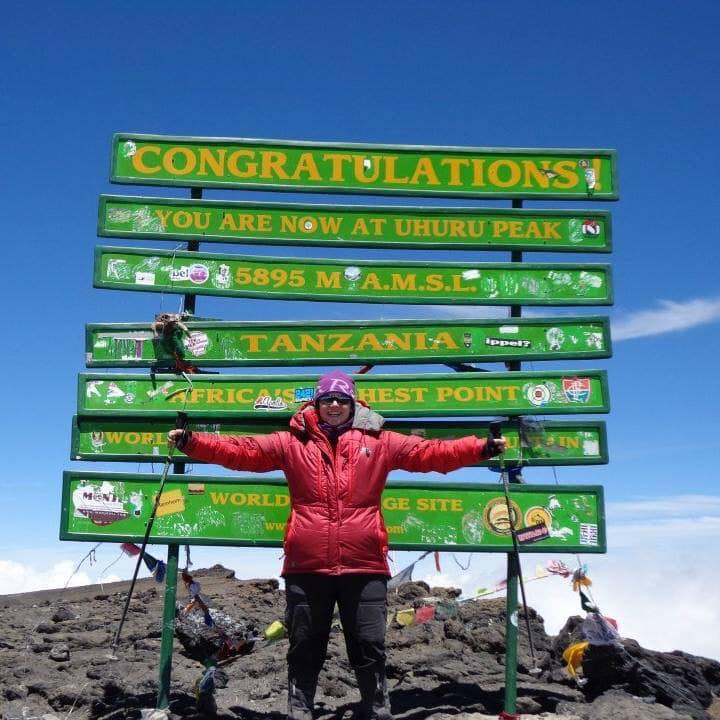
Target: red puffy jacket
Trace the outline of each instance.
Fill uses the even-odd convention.
[[[390,575],[387,561],[388,539],[381,511],[381,497],[388,473],[395,469],[417,472],[447,472],[469,465],[487,457],[485,441],[473,436],[452,440],[427,440],[420,437],[382,430],[383,417],[357,402],[352,428],[339,436],[335,449],[318,425],[318,416],[312,404],[305,405],[290,420],[290,430],[257,436],[220,436],[194,431],[184,450],[190,457],[234,469],[256,472],[283,470],[287,479],[291,501],[291,509],[284,541],[285,558],[282,573],[314,573],[336,575],[350,573],[368,573]]]

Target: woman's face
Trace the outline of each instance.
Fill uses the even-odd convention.
[[[321,421],[331,426],[336,427],[343,424],[349,420],[352,410],[352,402],[349,396],[334,394],[329,396],[324,397],[318,401],[318,412]]]

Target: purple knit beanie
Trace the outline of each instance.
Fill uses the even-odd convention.
[[[354,402],[356,398],[355,393],[355,384],[351,377],[339,370],[335,370],[321,376],[315,389],[314,400],[316,402],[323,397],[332,394],[344,395],[350,398]]]

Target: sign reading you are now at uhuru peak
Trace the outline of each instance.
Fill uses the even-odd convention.
[[[285,479],[194,477],[170,475],[160,498],[150,541],[202,545],[267,546],[276,547],[283,544],[290,503]],[[514,547],[510,535],[508,503],[499,485],[403,482],[390,481],[382,497],[382,512],[391,549],[417,549],[424,548],[507,552]],[[142,542],[158,488],[157,476],[116,473],[66,472],[64,476],[60,539],[129,542]],[[592,486],[525,485],[514,488],[510,505],[515,529],[537,531],[534,543],[520,545],[524,552],[606,552],[602,487]],[[378,525],[376,540],[385,545],[385,536]]]
[[[101,195],[98,219],[98,235],[109,237],[134,237],[176,241],[180,239],[203,241],[270,244],[417,248],[438,249],[503,249],[587,252],[609,252],[611,248],[611,228],[609,211],[582,211],[467,208],[429,208],[287,204],[130,197]]]
[[[112,182],[205,187],[231,187],[299,191],[434,195],[468,197],[589,199],[612,200],[618,197],[614,150],[596,150],[475,148],[395,145],[370,145],[246,139],[174,137],[119,133],[113,137],[111,178]]]

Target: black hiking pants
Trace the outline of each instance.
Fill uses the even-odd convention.
[[[291,720],[311,720],[318,677],[324,664],[335,605],[338,605],[349,661],[355,672],[361,695],[360,719],[388,720],[390,714],[385,674],[385,637],[387,610],[387,578],[382,575],[354,574],[335,576],[315,574],[289,574],[285,576],[286,596],[286,612],[285,623],[289,633],[288,668],[288,715]]]

